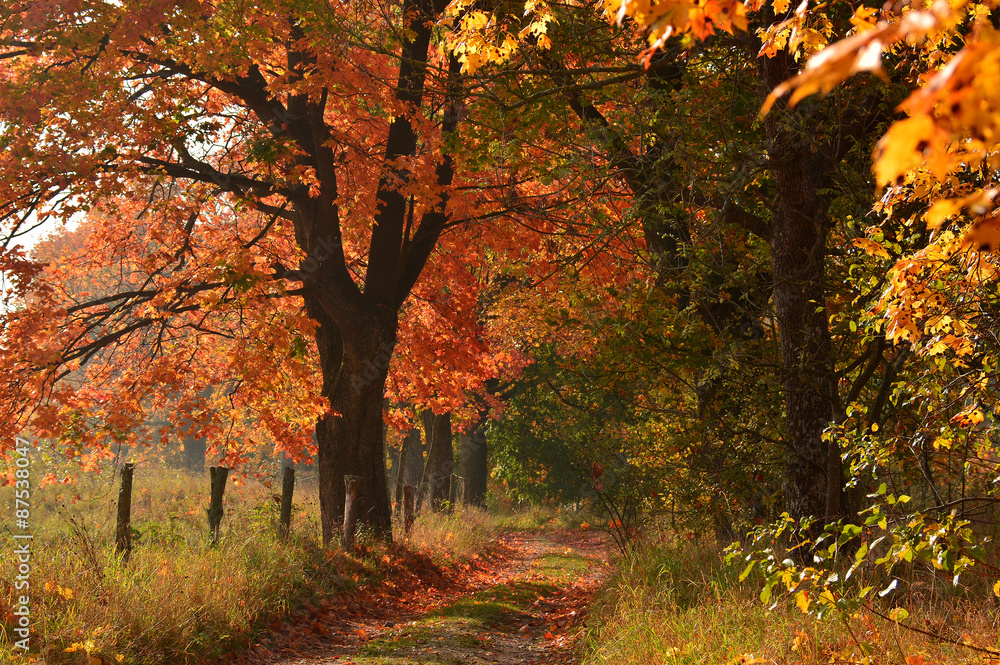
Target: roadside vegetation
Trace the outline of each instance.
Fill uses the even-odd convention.
[[[764,604],[760,599],[763,575],[752,573],[740,581],[741,566],[727,565],[725,553],[713,539],[688,538],[663,531],[638,545],[620,562],[591,609],[583,665],[610,665],[620,663],[641,663],[645,665],[693,665],[697,663],[790,665],[797,664],[917,665],[975,663],[997,663],[995,652],[1000,650],[1000,629],[996,600],[987,584],[973,584],[957,589],[927,566],[916,564],[895,571],[909,592],[891,593],[851,612],[831,612],[821,620],[803,613],[792,597],[781,597]],[[887,581],[870,573],[857,583],[883,588]]]
[[[47,663],[194,663],[247,649],[261,629],[293,612],[313,608],[343,593],[399,575],[400,571],[455,566],[487,550],[505,523],[480,509],[465,506],[451,513],[428,513],[417,518],[410,541],[386,546],[359,533],[358,546],[348,552],[338,547],[322,548],[316,487],[308,479],[296,488],[291,535],[285,543],[277,538],[278,503],[271,489],[252,477],[227,489],[221,541],[213,547],[207,526],[208,476],[146,465],[137,468],[133,493],[132,524],[134,549],[127,563],[114,550],[117,489],[109,472],[86,476],[73,483],[50,485],[35,492],[31,517],[33,537],[30,580],[33,656]],[[5,555],[0,561],[0,611],[7,636],[17,620],[12,614],[17,560]],[[0,662],[22,658],[8,637],[0,642]],[[0,488],[3,504],[13,504],[13,487]],[[507,525],[523,519],[512,515]]]

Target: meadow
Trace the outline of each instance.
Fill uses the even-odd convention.
[[[30,578],[32,654],[47,663],[186,663],[221,657],[248,647],[260,629],[292,612],[309,609],[338,594],[379,579],[399,552],[359,536],[359,546],[350,552],[321,546],[317,489],[308,471],[298,474],[290,538],[282,543],[275,532],[278,508],[271,479],[248,477],[227,486],[221,542],[212,546],[206,516],[209,499],[209,475],[141,465],[135,471],[132,510],[133,551],[128,562],[115,553],[114,542],[118,488],[110,468],[68,484],[56,484],[33,490],[30,523],[33,537]],[[405,548],[443,566],[483,551],[501,526],[497,520],[474,508],[464,508],[452,514],[430,515],[418,520]],[[12,662],[21,656],[13,647],[16,558],[5,556],[0,561],[0,609],[4,633],[0,638],[0,662]],[[13,507],[13,486],[0,488],[3,505]],[[11,543],[13,520],[4,520],[5,542]]]

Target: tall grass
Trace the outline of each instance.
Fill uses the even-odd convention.
[[[134,480],[132,520],[136,543],[127,564],[114,554],[114,523],[117,492],[110,475],[83,478],[78,484],[50,486],[33,492],[31,517],[33,536],[31,571],[32,656],[42,656],[46,665],[126,662],[130,664],[192,663],[238,651],[252,644],[255,634],[265,625],[301,606],[315,604],[356,584],[376,582],[391,551],[381,544],[365,542],[356,554],[321,546],[316,487],[308,481],[296,487],[291,539],[283,543],[275,538],[277,507],[271,489],[254,480],[227,488],[221,543],[211,547],[206,515],[209,491],[209,477],[140,466]],[[409,548],[425,550],[441,562],[460,560],[484,549],[500,527],[485,512],[467,508],[450,515],[426,515],[419,517]],[[0,662],[12,662],[21,653],[13,649],[15,557],[2,556],[0,568]],[[12,505],[12,487],[0,488],[6,506]]]
[[[434,513],[429,511],[421,513],[414,522],[408,545],[412,549],[427,552],[435,561],[443,562],[473,558],[486,549],[495,538],[500,526],[499,521],[485,510],[471,506],[458,506],[451,512]],[[401,525],[396,525],[394,530],[396,540],[403,540]]]
[[[908,630],[865,610],[849,617],[815,621],[792,606],[780,605],[771,611],[759,601],[759,580],[738,581],[738,571],[726,566],[717,546],[662,537],[638,546],[629,556],[623,558],[592,609],[583,665],[606,665],[628,663],[648,665],[753,663],[794,664],[841,663],[911,665],[984,662],[980,653]],[[913,595],[905,601],[912,622],[921,629],[978,646],[1000,650],[995,599],[985,595],[976,601],[958,594],[929,596]]]
[[[136,473],[132,522],[135,544],[128,564],[115,554],[113,544],[114,515],[117,496],[108,477],[88,477],[76,484],[52,486],[33,492],[31,522],[33,536],[30,582],[32,647],[43,655],[46,663],[105,662],[153,663],[188,662],[241,648],[264,619],[287,611],[291,603],[302,603],[321,589],[336,589],[337,578],[331,578],[329,557],[318,545],[310,491],[299,492],[296,536],[286,544],[275,542],[273,521],[276,512],[268,489],[256,482],[228,488],[223,542],[217,547],[210,547],[205,512],[208,490],[207,478],[141,467]],[[8,641],[11,636],[15,562],[4,556],[0,565],[0,614]],[[16,655],[9,642],[0,644],[0,658]]]

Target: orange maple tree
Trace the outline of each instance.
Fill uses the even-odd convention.
[[[444,3],[410,0],[385,7],[274,0],[250,8],[232,2],[106,2],[95,0],[56,4],[26,0],[7,4],[0,11],[0,104],[5,150],[0,159],[0,215],[9,233],[2,260],[15,288],[7,316],[3,354],[4,404],[13,421],[85,444],[127,439],[145,410],[170,404],[176,421],[198,421],[199,433],[230,442],[259,431],[293,453],[306,444],[308,422],[316,418],[323,534],[327,541],[336,533],[344,503],[343,476],[361,476],[361,517],[377,536],[388,537],[391,528],[383,459],[383,393],[404,305],[445,230],[484,220],[476,214],[489,198],[456,191],[461,164],[455,153],[460,119],[473,111],[464,96],[459,61],[442,53],[433,30]],[[42,268],[14,248],[14,238],[30,226],[74,218],[89,213],[88,252]],[[212,399],[232,406],[227,417],[201,397],[175,398],[180,389],[193,396],[209,385],[218,387]],[[244,442],[219,447],[224,456],[239,460]],[[79,385],[63,380],[99,363]],[[77,282],[101,269],[100,287]],[[307,340],[319,351],[315,358],[304,348]]]

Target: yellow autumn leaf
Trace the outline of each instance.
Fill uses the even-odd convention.
[[[891,185],[908,172],[926,163],[930,154],[944,151],[947,137],[936,127],[932,118],[925,114],[919,114],[894,123],[879,142],[876,151],[874,170],[877,182],[880,186]],[[939,166],[931,170],[936,172]]]
[[[909,613],[905,608],[896,607],[891,610],[889,614],[890,620],[897,622],[905,620],[909,617]]]
[[[870,71],[884,77],[881,67],[881,54],[883,49],[901,39],[916,41],[940,25],[942,18],[929,11],[909,11],[897,23],[884,22],[876,25],[875,29],[857,33],[839,41],[819,51],[810,58],[803,71],[776,87],[769,95],[762,107],[760,116],[766,115],[775,102],[786,94],[792,92],[788,103],[791,107],[806,96],[816,93],[826,93],[857,72]]]
[[[857,238],[852,241],[853,245],[862,249],[869,255],[885,258],[889,258],[889,254],[882,245],[867,238]]]
[[[809,55],[822,49],[828,44],[828,39],[819,31],[811,28],[807,28],[801,32],[799,43],[803,48],[804,52]]]
[[[944,199],[933,202],[935,203],[924,213],[924,219],[928,229],[938,229],[946,219],[954,215],[960,211],[964,204],[964,199]]]
[[[878,10],[874,8],[862,5],[857,8],[854,15],[850,20],[851,24],[857,28],[857,32],[862,32],[876,28],[877,21],[876,18]]]
[[[480,11],[476,11],[465,17],[462,22],[464,30],[481,30],[488,24],[489,20],[485,13]]]
[[[1000,249],[1000,215],[993,214],[976,221],[969,229],[963,237],[963,244],[971,245],[980,251],[989,251]]]
[[[944,342],[939,340],[933,343],[925,352],[927,356],[931,356],[939,355],[947,351],[948,347]]]

